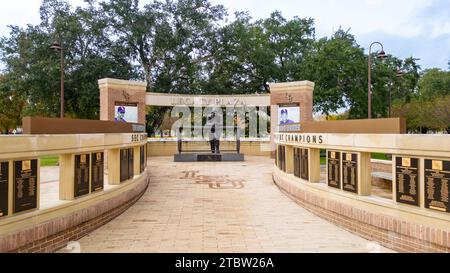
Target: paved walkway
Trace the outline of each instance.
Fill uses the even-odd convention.
[[[151,182],[148,190],[138,202],[119,217],[79,241],[82,252],[241,252],[369,252],[374,250],[384,252],[388,250],[348,232],[310,213],[283,195],[273,183],[271,177],[272,161],[263,157],[247,157],[248,161],[244,163],[175,163],[167,157],[149,159]]]

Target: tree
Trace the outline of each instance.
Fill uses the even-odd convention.
[[[418,84],[419,84],[419,95],[424,98],[431,99],[435,97],[442,96],[450,95],[450,71],[444,71],[434,68],[436,69],[431,69],[424,71],[423,75],[420,80]]]
[[[35,27],[30,25],[26,28],[11,27],[10,38],[3,37],[0,41],[1,60],[6,64],[6,69],[10,83],[29,103],[24,111],[26,115],[59,116],[59,83],[60,79],[59,70],[59,55],[52,52],[49,48],[53,41],[57,40],[61,42],[65,50],[65,94],[66,114],[71,117],[95,119],[99,117],[99,94],[97,80],[105,77],[134,78],[136,74],[126,58],[120,50],[111,45],[103,30],[107,21],[94,7],[92,3],[85,9],[79,8],[74,10],[66,1],[54,0],[44,0],[40,10],[41,18],[41,23]]]
[[[19,92],[12,90],[10,85],[9,85],[7,77],[3,75],[0,75],[0,133],[8,133],[9,129],[15,129],[21,126],[22,120],[22,111],[26,103],[24,99],[20,96]]]
[[[236,20],[225,26],[217,32],[217,37],[213,42],[213,49],[214,61],[208,64],[208,70],[211,71],[209,80],[204,89],[213,90],[219,93],[244,93],[269,92],[267,82],[280,82],[296,80],[304,77],[302,65],[305,58],[314,43],[313,19],[302,19],[295,17],[290,20],[285,19],[280,12],[275,11],[266,19],[254,21],[247,13],[236,13]]]

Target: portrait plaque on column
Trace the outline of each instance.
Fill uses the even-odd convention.
[[[358,193],[358,165],[357,154],[347,153],[342,153],[342,165],[343,177],[342,181],[343,185],[343,190],[354,193]]]
[[[301,157],[300,164],[300,168],[301,166],[300,173],[300,177],[305,180],[309,181],[309,150],[307,149],[300,149],[300,154],[301,152],[300,159]]]
[[[7,162],[0,162],[0,217],[7,216],[8,214],[8,203],[9,197],[8,199],[9,181],[9,163]]]
[[[130,150],[126,149],[121,149],[120,152],[120,181],[122,182],[128,180],[129,176],[129,168],[128,151]]]
[[[396,157],[396,196],[397,202],[417,206],[419,206],[419,158]]]
[[[132,148],[128,149],[128,169],[129,167],[128,175],[128,179],[132,179],[134,176],[134,150],[135,149]]]
[[[103,190],[104,186],[104,154],[103,152],[99,152],[97,153],[92,153],[91,174],[91,192],[95,192]]]
[[[38,180],[37,182],[38,159],[30,160],[14,161],[14,202],[14,213],[24,212],[25,211],[35,209],[37,208],[37,192]]]
[[[341,189],[340,165],[341,160],[340,157],[340,152],[328,151],[327,164],[328,186],[339,189]]]
[[[425,207],[431,209],[444,212],[450,212],[449,199],[449,191],[450,169],[450,161],[440,160],[433,160],[425,159],[425,173],[424,171],[425,179]]]
[[[74,196],[75,198],[80,197],[86,195],[90,193],[89,180],[90,172],[89,174],[90,166],[90,155],[88,154],[83,154],[81,155],[75,155],[75,164],[74,187]]]

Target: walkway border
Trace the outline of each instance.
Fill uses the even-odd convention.
[[[39,211],[39,215],[24,219],[13,225],[24,225],[27,221],[37,222],[37,224],[25,229],[13,232],[0,237],[0,252],[38,253],[47,252],[45,253],[54,252],[68,246],[68,243],[78,240],[117,217],[138,201],[147,190],[149,183],[149,177],[147,169],[142,175],[115,188],[84,199],[71,202],[69,206],[61,206],[43,211]],[[39,223],[39,219],[54,214],[58,215],[45,222]]]
[[[274,183],[289,197],[301,206],[320,217],[325,219],[349,231],[369,240],[375,241],[388,248],[401,252],[450,252],[450,232],[441,229],[433,225],[426,225],[413,220],[408,217],[402,217],[401,213],[397,213],[398,216],[394,216],[383,213],[376,209],[377,205],[349,198],[344,195],[338,195],[326,190],[322,190],[316,185],[312,185],[283,172],[274,166],[273,175]],[[391,210],[383,206],[383,210],[389,211]]]

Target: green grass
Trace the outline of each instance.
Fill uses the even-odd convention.
[[[325,165],[326,163],[326,157],[321,157],[320,159],[320,163],[321,165]]]
[[[44,156],[40,158],[41,162],[41,166],[45,167],[46,166],[57,166],[59,160],[59,156]]]
[[[391,159],[390,156],[389,158],[387,154],[379,153],[372,153],[372,159],[383,160],[391,160]]]

